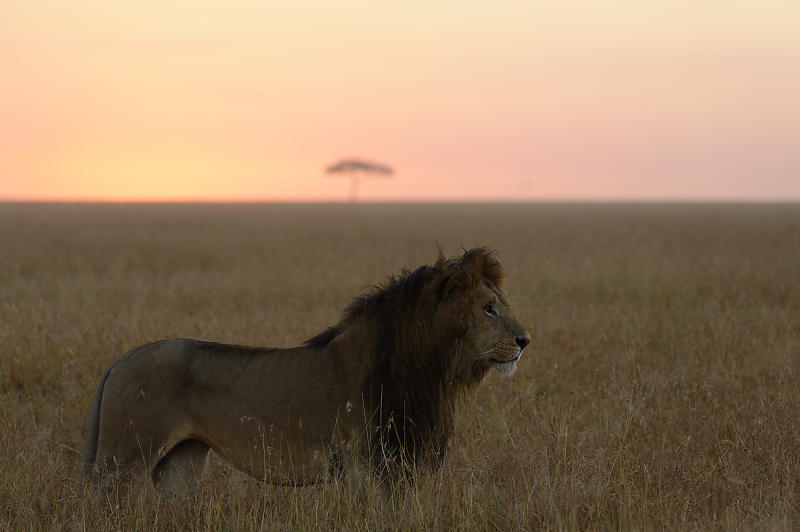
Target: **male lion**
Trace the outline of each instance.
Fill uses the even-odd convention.
[[[82,475],[115,471],[128,474],[141,471],[162,489],[178,492],[195,485],[212,449],[239,470],[264,480],[295,485],[314,482],[333,475],[348,475],[363,463],[382,476],[406,475],[419,466],[437,467],[443,459],[452,430],[456,399],[483,378],[491,367],[506,375],[514,372],[522,351],[530,342],[530,334],[516,321],[500,288],[503,274],[493,252],[478,247],[448,261],[440,254],[437,264],[389,278],[386,283],[353,300],[338,323],[298,347],[282,349],[220,344],[196,339],[163,340],[136,348],[116,360],[101,377],[91,413],[83,457]]]

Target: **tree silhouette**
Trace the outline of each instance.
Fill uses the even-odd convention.
[[[356,201],[358,188],[362,178],[369,177],[390,177],[393,173],[393,169],[385,165],[375,163],[362,160],[352,159],[344,159],[326,168],[326,173],[336,176],[341,175],[348,176],[351,180],[350,185],[349,200],[352,202]]]

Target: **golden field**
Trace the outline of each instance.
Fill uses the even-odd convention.
[[[303,205],[36,204],[0,203],[0,529],[367,529],[800,529],[800,205],[649,204]],[[420,475],[415,487],[388,497],[368,488],[355,493],[337,483],[301,488],[276,487],[253,481],[214,458],[198,492],[178,505],[147,488],[128,493],[84,491],[77,480],[80,452],[97,380],[112,359],[140,344],[167,337],[200,337],[218,341],[274,346],[295,346],[338,320],[340,310],[357,294],[400,269],[435,261],[438,242],[449,256],[480,243],[497,249],[508,276],[506,291],[513,310],[535,337],[511,378],[492,373],[460,409],[452,447],[442,471]]]

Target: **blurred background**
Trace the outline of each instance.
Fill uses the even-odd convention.
[[[392,167],[390,179],[363,179],[356,192],[362,201],[516,200],[798,200],[800,189],[800,3],[788,0],[673,2],[404,1],[400,2],[247,0],[146,2],[4,0],[0,12],[0,200],[348,201],[353,185],[324,170],[342,159],[357,158]]]

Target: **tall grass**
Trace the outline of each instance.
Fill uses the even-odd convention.
[[[800,205],[184,205],[0,204],[0,529],[269,529],[278,528],[419,529],[639,528],[798,529],[800,517]],[[368,485],[352,489],[336,483],[304,488],[261,485],[214,458],[198,492],[180,504],[161,499],[147,486],[126,492],[84,492],[77,481],[79,456],[97,378],[114,358],[136,345],[165,337],[201,337],[220,341],[275,346],[295,345],[335,322],[350,298],[401,267],[433,262],[438,241],[450,255],[478,243],[495,247],[508,274],[507,293],[518,318],[535,336],[512,378],[491,374],[460,410],[451,450],[442,471],[421,475],[415,487],[386,497]]]

